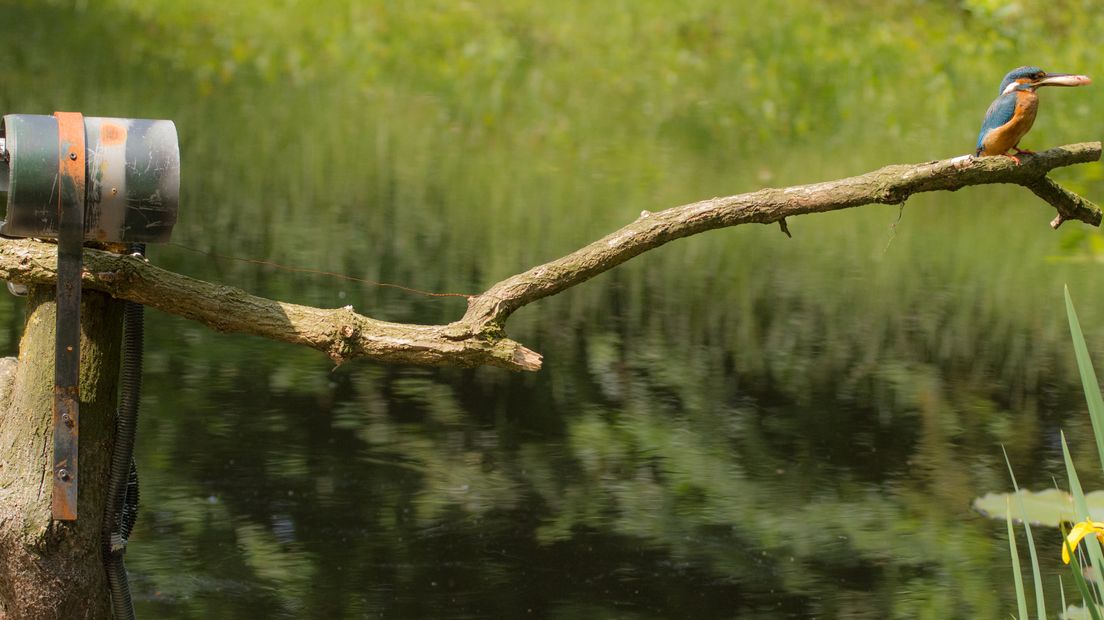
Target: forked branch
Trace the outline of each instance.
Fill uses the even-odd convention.
[[[961,157],[918,164],[888,166],[862,175],[833,181],[710,199],[653,213],[643,212],[634,222],[570,254],[502,280],[483,293],[469,298],[466,315],[449,325],[415,325],[380,321],[356,313],[352,308],[324,309],[287,303],[254,296],[236,288],[195,279],[159,268],[140,259],[86,248],[83,285],[201,322],[220,331],[242,332],[315,348],[328,354],[337,364],[360,356],[390,363],[467,367],[489,365],[516,370],[539,370],[541,355],[504,336],[504,322],[518,308],[581,283],[644,252],[674,240],[714,229],[749,223],[778,223],[787,234],[786,217],[874,204],[899,204],[917,192],[954,191],[967,186],[1000,183],[1018,184],[1027,188],[1058,210],[1053,228],[1070,219],[1101,226],[1101,210],[1093,203],[1051,181],[1046,175],[1055,168],[1100,160],[1101,142],[1066,145],[1023,158],[1019,165],[1007,157]],[[0,278],[26,284],[47,284],[55,281],[56,245],[33,240],[0,238]]]

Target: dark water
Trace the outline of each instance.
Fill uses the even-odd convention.
[[[1052,439],[1063,416],[1053,411],[1009,412],[990,401],[952,402],[934,372],[908,403],[878,411],[819,397],[802,404],[741,388],[738,373],[705,364],[689,375],[678,370],[701,352],[634,352],[608,343],[552,347],[548,369],[531,377],[492,371],[440,371],[356,363],[338,369],[290,347],[199,330],[182,320],[153,312],[138,457],[142,478],[142,514],[127,557],[141,617],[565,617],[668,618],[681,617],[994,617],[1014,607],[1007,550],[999,525],[970,512],[971,499],[990,489],[1007,489],[1005,468],[993,439],[1003,425],[1031,423],[1034,433]],[[1062,471],[1051,440],[1025,450],[1008,447],[1031,484]],[[1043,548],[1044,564],[1056,572],[1057,550]],[[209,350],[225,347],[234,359],[214,362]],[[574,350],[577,359],[555,359]]]

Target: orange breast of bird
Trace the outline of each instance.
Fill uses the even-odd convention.
[[[1036,118],[1038,99],[1036,93],[1029,91],[1018,91],[1015,112],[1011,120],[1003,125],[993,130],[986,138],[982,155],[998,155],[1006,153],[1018,144],[1022,138],[1031,128]]]

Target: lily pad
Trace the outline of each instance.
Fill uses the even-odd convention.
[[[1084,607],[1071,605],[1067,609],[1062,617],[1065,620],[1089,620],[1093,617],[1090,611]]]
[[[1017,493],[989,493],[973,501],[973,508],[984,516],[1004,521],[1006,509],[1010,502],[1012,517],[1016,522],[1026,517],[1020,514],[1019,500],[1022,496],[1027,521],[1033,525],[1057,527],[1060,523],[1074,521],[1072,496],[1067,492],[1051,488],[1043,491],[1035,491],[1022,490]],[[1104,521],[1104,489],[1086,494],[1091,520]]]

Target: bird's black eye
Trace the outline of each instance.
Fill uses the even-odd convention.
[[[1045,73],[1040,71],[1032,75],[1033,79],[1040,79],[1044,77]]]

